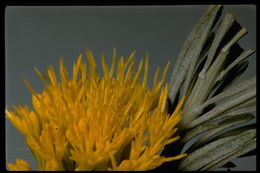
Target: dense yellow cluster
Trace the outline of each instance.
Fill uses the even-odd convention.
[[[6,111],[6,116],[11,122],[25,137],[26,142],[37,160],[39,170],[148,170],[153,169],[165,162],[183,158],[185,154],[169,157],[160,156],[160,153],[166,145],[178,140],[179,136],[173,135],[177,132],[176,124],[181,120],[180,109],[184,101],[184,97],[171,116],[167,112],[167,85],[162,87],[169,66],[169,62],[164,70],[161,80],[158,81],[159,67],[155,74],[153,87],[150,89],[146,86],[148,71],[148,58],[147,56],[145,62],[141,61],[137,69],[135,67],[134,52],[125,60],[121,56],[116,67],[116,54],[114,50],[112,64],[110,68],[106,63],[102,54],[103,77],[99,77],[93,55],[91,51],[86,50],[88,63],[82,62],[82,55],[79,56],[76,63],[73,68],[73,75],[69,77],[62,58],[60,62],[60,80],[57,79],[52,65],[48,69],[48,77],[36,69],[36,71],[44,84],[44,91],[40,93],[35,92],[27,81],[26,84],[32,93],[32,101],[34,110],[32,111],[26,106],[20,106],[14,107],[14,111]],[[17,160],[16,164],[8,164],[8,170],[30,170],[28,163],[22,160]],[[144,64],[144,74],[141,80],[142,65]]]

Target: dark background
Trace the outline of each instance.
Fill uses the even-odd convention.
[[[206,5],[180,5],[174,6],[169,5],[165,6],[75,6],[57,7],[45,6],[7,6],[5,13],[5,38],[6,43],[5,47],[6,51],[5,61],[6,71],[6,107],[10,109],[12,105],[27,105],[31,107],[31,96],[21,79],[26,79],[32,84],[36,91],[40,92],[43,88],[42,83],[35,73],[33,67],[36,67],[45,72],[47,65],[53,64],[57,73],[60,56],[64,57],[65,64],[71,73],[73,63],[79,54],[84,53],[84,49],[88,48],[93,51],[98,67],[101,73],[101,61],[100,57],[102,50],[106,58],[106,62],[111,63],[111,60],[113,47],[116,47],[118,55],[128,56],[134,50],[136,50],[136,60],[139,62],[145,55],[147,51],[149,54],[149,68],[148,85],[152,84],[154,73],[157,66],[164,67],[170,59],[171,64],[166,81],[170,81],[170,75],[179,52],[187,36],[198,19],[207,7]],[[240,42],[243,48],[248,49],[256,47],[256,7],[252,5],[225,5],[222,16],[227,12],[232,12],[236,17],[239,23],[247,28],[249,33]],[[6,158],[7,162],[15,162],[16,158],[27,160],[36,170],[36,162],[32,155],[25,145],[22,135],[6,120]],[[256,156],[246,158],[233,160],[239,167],[230,170],[256,170]],[[254,54],[251,58],[247,72],[240,78],[243,80],[256,73],[256,58]]]

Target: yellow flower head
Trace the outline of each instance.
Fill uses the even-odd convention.
[[[27,171],[31,171],[31,169],[29,165],[26,161],[18,159],[16,159],[16,163],[14,164],[10,163],[9,165],[8,163],[8,169],[14,171],[22,171],[20,170]]]
[[[59,82],[52,66],[48,67],[48,77],[36,69],[37,73],[43,82],[45,87],[42,93],[36,93],[26,81],[26,84],[32,93],[32,101],[34,110],[32,111],[26,106],[22,106],[14,107],[14,111],[6,111],[7,117],[12,123],[25,137],[26,142],[33,153],[38,162],[38,166],[40,170],[149,170],[160,166],[162,163],[182,158],[185,154],[166,158],[160,154],[164,147],[168,144],[178,140],[179,136],[174,136],[177,130],[176,125],[181,120],[180,109],[184,100],[183,98],[172,115],[168,115],[167,106],[167,85],[163,87],[163,82],[169,66],[169,62],[165,68],[161,80],[157,81],[158,79],[159,68],[157,68],[152,89],[150,89],[146,86],[148,71],[148,58],[147,56],[144,65],[144,74],[141,80],[141,76],[143,60],[135,70],[134,52],[126,60],[121,56],[116,67],[115,63],[116,59],[116,54],[114,49],[112,64],[110,68],[106,63],[102,54],[102,60],[103,76],[99,77],[93,55],[91,51],[86,50],[88,64],[82,61],[82,55],[79,56],[73,68],[73,73],[70,78],[61,58],[60,63],[60,79]],[[17,161],[17,163],[8,165],[9,170],[26,170],[30,169],[28,164],[24,161]]]

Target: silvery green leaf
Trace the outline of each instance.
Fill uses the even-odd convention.
[[[219,122],[217,126],[205,132],[203,136],[202,136],[189,148],[188,152],[192,151],[197,148],[204,145],[206,143],[211,139],[223,133],[225,130],[237,125],[247,122],[253,119],[254,119],[254,115],[250,114],[243,114],[241,115],[233,116],[220,122]]]
[[[256,90],[254,89],[245,93],[239,94],[235,97],[233,97],[227,101],[221,103],[216,107],[212,109],[212,110],[208,112],[196,119],[191,122],[188,126],[190,128],[196,127],[197,126],[211,119],[212,119],[218,115],[237,106],[238,106],[243,103],[255,97],[256,97]]]
[[[219,158],[220,158],[238,149],[245,144],[245,143],[254,139],[256,135],[256,131],[257,130],[253,129],[244,132],[238,135],[219,139],[219,140],[213,142],[198,149],[191,153],[186,157],[182,160],[179,166],[179,169],[185,171],[195,171],[200,169],[204,166]]]
[[[183,136],[181,140],[183,141],[181,142],[185,142],[183,143],[187,142],[193,138],[201,134],[206,131],[211,130],[209,129],[213,129],[217,127],[217,124],[213,124],[207,123],[205,124],[203,124],[192,129],[186,132],[184,136]]]
[[[221,102],[216,106],[209,112],[203,115],[202,117],[206,115],[213,115],[212,121],[218,117],[223,115],[224,114],[233,114],[231,115],[246,113],[254,112],[255,111],[256,103],[255,95],[256,91],[256,77],[254,76],[249,79],[239,83],[236,85],[211,98],[205,102],[201,105],[196,107],[197,108],[192,110],[196,111],[198,111],[194,113],[201,113],[205,108],[211,104],[219,102]],[[240,101],[238,105],[232,106],[232,101],[237,100],[239,101],[240,98]],[[250,95],[251,92],[253,92],[253,97],[249,97],[249,99],[247,100],[243,99],[246,96]],[[225,108],[222,106],[226,105],[227,107],[226,109],[222,109]],[[219,111],[217,110],[223,110],[221,111],[217,112]],[[242,100],[241,99],[242,96]]]
[[[238,115],[244,114],[251,113],[256,111],[256,97],[255,97],[251,99],[238,106],[235,107],[221,114],[220,114],[216,117],[210,120],[209,122],[212,122],[221,120],[229,118],[233,116]]]
[[[248,89],[250,89],[255,86],[256,86],[256,76],[254,76],[246,80],[242,81],[237,84],[232,86],[229,88],[225,90],[219,94],[209,99],[202,104],[203,109],[204,108],[209,105],[213,103],[215,103],[222,99],[232,96]]]
[[[195,65],[198,66],[194,68],[196,68],[196,70],[194,69],[195,72],[193,72],[192,79],[191,77],[189,84],[186,79],[185,81],[186,87],[184,84],[184,89],[185,87],[183,94],[187,97],[189,96],[195,84],[199,74],[204,67],[205,62],[206,64],[207,57],[207,53],[210,48],[215,37],[215,33],[213,32],[212,32],[205,44],[205,45],[201,53],[199,58],[198,59],[198,63]],[[191,75],[191,72],[190,73]]]
[[[204,72],[201,72],[192,92],[185,105],[184,106],[184,110],[185,108],[189,111],[191,107],[196,106],[204,102],[213,87],[214,87],[215,81],[222,69],[223,62],[224,62],[227,57],[228,56],[230,47],[234,44],[245,34],[246,34],[246,30],[247,29],[243,28],[235,35],[236,36],[223,47],[213,63],[210,67],[204,77]],[[188,115],[193,118],[197,116],[198,115]]]
[[[188,71],[193,71],[194,67],[199,56],[202,50],[204,44],[207,39],[207,37],[218,14],[221,10],[221,6],[219,5],[211,5],[206,11],[199,20],[189,35],[182,48],[179,54],[175,65],[173,70],[169,88],[170,88],[169,95],[169,97],[172,103],[174,102],[176,95],[185,79],[187,75]]]
[[[209,51],[208,56],[206,63],[204,67],[201,75],[204,76],[206,71],[208,70],[213,61],[213,59],[215,55],[220,44],[224,37],[235,21],[235,20],[234,16],[230,13],[227,13],[222,21],[220,26],[217,31],[216,36]]]
[[[231,154],[224,155],[224,156],[217,159],[205,166],[201,169],[199,170],[202,171],[211,171],[215,170],[215,169],[220,167],[229,162],[229,161],[238,157],[255,149],[256,149],[256,138],[248,142],[236,150],[230,153]]]
[[[246,70],[247,69],[249,65],[249,61],[245,60],[246,61],[243,61],[238,64],[233,68],[227,72],[223,78],[219,81],[215,82],[215,84],[208,98],[214,97],[216,95],[220,93],[226,89],[230,88],[239,78]]]
[[[209,143],[220,139],[236,135],[238,135],[244,132],[249,130],[256,129],[256,124],[254,123],[252,124],[247,125],[237,128],[235,128],[231,130],[225,132],[215,137],[209,141]]]
[[[216,82],[221,80],[228,72],[238,64],[243,61],[255,52],[255,50],[253,49],[251,49],[247,51],[241,55],[233,62],[223,71],[221,72],[216,81]]]
[[[245,50],[238,43],[241,38],[247,34],[247,29],[239,24],[232,13],[227,13],[217,27],[215,25],[222,10],[221,6],[212,5],[206,11],[194,27],[184,44],[179,54],[170,80],[169,101],[170,108],[169,112],[173,112],[174,106],[178,101],[177,94],[179,98],[186,97],[182,110],[182,119],[179,125],[179,129],[180,133],[183,137],[178,144],[176,148],[180,148],[192,139],[199,137],[192,147],[186,151],[189,155],[180,162],[179,170],[212,170],[222,166],[227,163],[232,159],[254,150],[255,131],[255,124],[244,126],[256,117],[250,113],[255,112],[256,106],[256,77],[254,76],[244,81],[236,83],[237,79],[246,71],[249,63],[248,58],[255,52],[253,49]]]
[[[212,61],[215,56],[217,49],[223,38],[228,31],[231,27],[234,22],[234,18],[231,14],[227,14],[221,24],[217,31],[216,36],[209,51],[208,57],[203,69],[200,73],[197,81],[191,94],[190,98],[193,98],[193,100],[197,100],[198,103],[201,103],[208,94],[205,90],[201,93],[202,91],[201,90],[205,83],[209,85],[209,84],[213,83],[208,81],[209,79],[214,80],[211,78],[205,78],[211,74],[211,76],[217,73],[221,68],[222,64],[226,58],[228,52],[222,50],[219,55],[214,62],[214,64],[210,66],[209,65],[213,63]],[[239,35],[233,38],[227,45],[229,47],[236,43],[233,41],[237,41],[237,38],[239,38]],[[207,72],[209,68],[211,68],[210,73],[205,73]],[[241,33],[245,33],[243,28]],[[201,95],[201,97],[197,97],[200,96]]]
[[[258,153],[255,152],[257,152],[255,148],[254,150],[252,150],[244,154],[239,156],[239,158],[244,157],[254,156]]]

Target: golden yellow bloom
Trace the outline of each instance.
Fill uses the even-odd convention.
[[[168,161],[179,159],[185,156],[184,154],[167,158],[160,156],[160,153],[166,145],[178,140],[179,136],[174,136],[177,130],[176,125],[181,120],[180,109],[184,101],[184,97],[174,112],[170,117],[167,112],[167,94],[168,86],[162,87],[169,66],[169,62],[163,72],[162,79],[158,81],[159,67],[156,72],[152,89],[150,89],[146,86],[148,71],[148,56],[145,61],[143,79],[141,79],[141,74],[143,63],[142,60],[137,69],[134,69],[135,65],[134,54],[133,52],[126,61],[122,56],[115,67],[116,55],[114,50],[112,66],[109,68],[105,61],[104,56],[102,56],[103,77],[99,77],[93,55],[91,51],[86,50],[88,66],[85,62],[82,62],[82,55],[79,56],[76,63],[73,68],[73,73],[70,78],[62,60],[60,62],[60,83],[58,80],[52,66],[48,67],[48,77],[36,69],[37,73],[45,85],[43,93],[36,93],[26,81],[26,84],[32,93],[32,101],[34,110],[30,111],[28,107],[24,106],[14,107],[14,112],[6,111],[7,117],[18,130],[25,136],[26,142],[37,160],[39,170],[149,170],[155,168]],[[9,170],[29,168],[28,164],[17,162],[16,166],[9,164]]]
[[[8,163],[8,169],[14,171],[31,171],[31,169],[29,165],[26,161],[18,159],[16,159],[16,163],[14,164],[10,163],[9,165]]]

